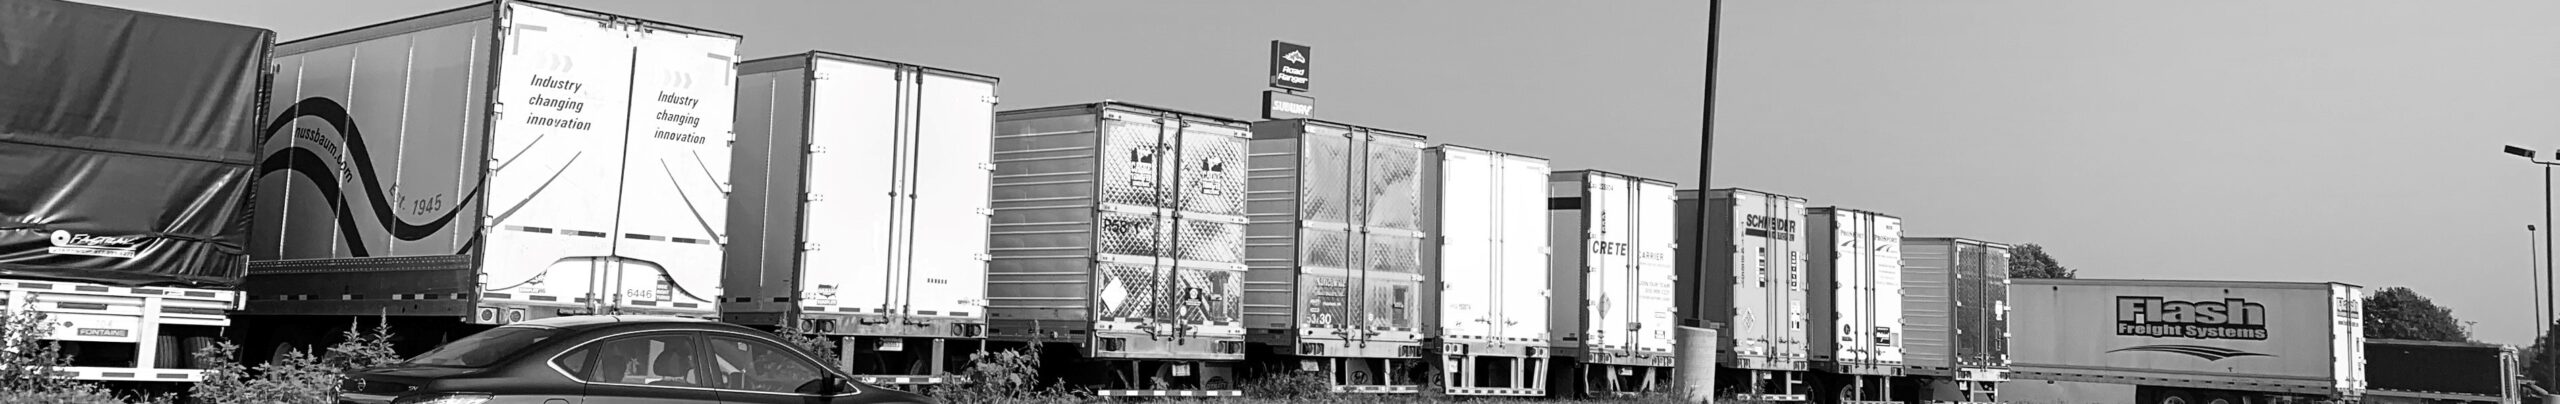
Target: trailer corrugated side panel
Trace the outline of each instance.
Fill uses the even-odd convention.
[[[1553,174],[1550,183],[1550,214],[1554,263],[1552,283],[1556,293],[1549,313],[1559,345],[1588,363],[1659,366],[1670,366],[1676,309],[1672,257],[1677,240],[1674,187],[1669,183],[1594,171],[1566,171]]]
[[[1423,210],[1421,176],[1424,143],[1419,135],[1313,120],[1277,120],[1254,124],[1252,171],[1257,174],[1250,188],[1257,201],[1294,192],[1295,204],[1259,203],[1250,206],[1255,247],[1251,254],[1254,282],[1295,282],[1287,293],[1276,287],[1258,287],[1248,291],[1256,304],[1286,300],[1295,316],[1284,321],[1260,320],[1247,321],[1252,328],[1279,331],[1253,334],[1282,337],[1261,342],[1295,347],[1305,343],[1325,344],[1322,356],[1369,357],[1399,357],[1398,347],[1416,345],[1421,339]]]
[[[1702,317],[1719,324],[1719,363],[1732,368],[1772,370],[1803,370],[1808,368],[1805,257],[1806,247],[1800,224],[1805,212],[1804,199],[1740,189],[1710,190],[1703,206],[1709,228],[1706,234],[1711,238],[1702,245],[1706,276],[1715,279],[1702,285],[1701,299],[1708,305]]]
[[[734,259],[728,284],[737,289],[726,306],[731,321],[778,325],[783,313],[799,313],[833,332],[864,335],[959,335],[939,324],[983,322],[985,228],[986,208],[995,80],[893,63],[816,52],[747,62],[748,93],[772,98],[740,113],[765,123],[741,136],[793,142],[789,143],[751,142],[760,149],[741,149],[741,170],[774,170],[776,174],[798,173],[805,164],[807,176],[768,176],[759,182],[797,191],[770,195],[782,202],[799,201],[779,210],[736,210],[741,232],[775,232],[774,244],[741,242],[741,251],[763,251],[782,246],[780,256]],[[922,319],[935,327],[878,326],[851,318],[888,316]]]
[[[2117,383],[2142,379],[2138,384],[2325,395],[2352,395],[2364,388],[2359,286],[2332,283],[2023,279],[2016,281],[2016,327],[2021,334],[2037,337],[2015,339],[2016,376],[2028,379]]]
[[[1124,358],[1241,359],[1245,229],[1245,153],[1250,136],[1243,122],[1118,102],[1002,112],[997,117],[990,270],[988,284],[991,338],[1086,343],[1089,356]],[[1092,342],[1108,339],[1126,348],[1108,351]]]
[[[473,321],[501,322],[594,308],[707,316],[719,291],[731,103],[735,95],[731,72],[736,36],[528,2],[509,2],[505,7],[475,6],[279,45],[277,106],[291,140],[267,142],[272,154],[294,155],[286,163],[295,174],[261,182],[260,242],[253,244],[253,294],[331,296],[363,302],[269,303],[275,314],[372,314],[380,305],[398,314],[453,314],[463,294],[517,308],[505,318],[478,312]],[[493,23],[496,12],[506,13],[505,25]]]
[[[1905,279],[1903,296],[1906,370],[1909,374],[1939,376],[1955,376],[1958,371],[1956,360],[1956,328],[1960,320],[1955,311],[1956,283],[1955,261],[1957,240],[1942,238],[1910,238],[1904,240],[1903,270]]]
[[[1812,317],[1810,353],[1814,362],[1830,365],[1835,372],[1845,371],[1860,374],[1899,374],[1902,363],[1902,281],[1900,251],[1901,220],[1891,216],[1857,210],[1833,208],[1813,208],[1806,215],[1811,284],[1809,306]]]

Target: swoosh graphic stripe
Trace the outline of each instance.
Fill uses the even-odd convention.
[[[410,223],[396,216],[386,195],[360,128],[342,105],[335,101],[321,97],[310,97],[286,108],[265,129],[261,142],[268,141],[302,117],[313,117],[323,120],[340,133],[352,158],[357,178],[361,181],[374,218],[382,228],[399,240],[410,241],[423,239],[443,230],[483,191],[478,185],[467,193],[446,213],[425,223]],[[342,192],[334,185],[339,179],[325,167],[318,166],[324,160],[304,148],[297,146],[271,154],[261,166],[259,175],[289,169],[312,179],[316,183],[326,183],[323,190],[337,206],[338,219],[343,227],[352,229],[355,223],[341,197]],[[349,243],[357,256],[369,256],[358,246],[362,243],[350,232]],[[303,160],[291,158],[296,153],[310,158]]]
[[[667,174],[670,184],[676,191],[675,196],[686,204],[687,209],[696,219],[706,232],[705,239],[716,242],[719,235],[718,231],[711,226],[696,204],[691,201],[689,196],[683,191],[682,187],[675,179],[670,166],[662,158],[661,162],[662,168]]]

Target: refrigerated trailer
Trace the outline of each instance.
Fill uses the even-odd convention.
[[[71,362],[50,371],[75,381],[196,382],[204,379],[191,353],[212,344],[240,304],[237,288],[246,272],[250,182],[259,166],[256,154],[273,32],[262,29],[53,0],[0,0],[0,36],[10,60],[0,66],[0,183],[0,305],[10,319],[39,314],[53,327],[41,338],[59,346]]]
[[[1672,386],[1676,316],[1674,257],[1677,244],[1674,183],[1600,171],[1577,170],[1553,172],[1549,184],[1550,245],[1557,250],[1551,257],[1550,334],[1557,337],[1553,358],[1558,362],[1550,384],[1557,396],[1624,395],[1658,391]]]
[[[1962,238],[1922,237],[1905,239],[1903,245],[1905,347],[1904,382],[1895,384],[1896,396],[1935,402],[2000,402],[2001,386],[2010,379],[2010,313],[2008,272],[2011,250],[2009,245]]]
[[[2363,334],[2363,288],[2343,283],[2162,280],[2014,279],[2012,326],[2022,338],[2014,339],[2014,378],[2003,398],[2010,401],[2082,403],[2105,402],[2234,404],[2272,402],[2355,402],[2366,394],[2367,343]]]
[[[721,317],[731,323],[815,333],[838,343],[840,364],[870,384],[940,384],[967,365],[968,353],[983,348],[992,131],[998,81],[993,77],[825,52],[809,52],[743,62],[739,68],[739,105],[728,234],[732,235],[726,259]]]
[[[727,206],[736,35],[535,2],[500,0],[280,44],[257,198],[248,282],[250,325],[234,329],[256,357],[270,347],[305,347],[325,342],[353,316],[389,316],[406,354],[495,325],[548,317],[587,314],[657,314],[704,318],[716,317]]]
[[[1809,352],[1813,371],[1812,401],[1828,404],[1851,403],[1899,403],[1893,384],[1904,374],[1902,219],[1874,212],[1834,207],[1808,209],[1804,218],[1808,265]]]
[[[1801,222],[1806,215],[1805,199],[1745,189],[1717,189],[1704,192],[1683,190],[1679,201],[1687,218],[1703,218],[1704,232],[1682,232],[1705,238],[1680,244],[1697,246],[1683,251],[1696,254],[1683,268],[1699,276],[1682,279],[1682,312],[1718,330],[1718,396],[1777,402],[1805,401],[1809,398],[1808,293],[1806,274],[1807,247]]]
[[[1243,309],[1254,376],[1266,376],[1286,372],[1311,372],[1322,376],[1337,393],[1417,393],[1421,384],[1423,296],[1422,242],[1425,238],[1422,169],[1425,144],[1419,135],[1310,119],[1262,121],[1254,125],[1246,208],[1251,222],[1246,238],[1248,268]]]
[[[993,210],[988,281],[989,344],[993,350],[1041,345],[1043,380],[1063,380],[1105,396],[1239,396],[1236,379],[1246,346],[1242,309],[1246,259],[1247,152],[1252,135],[1245,121],[1120,102],[1099,103],[998,112],[993,147]]]
[[[1550,167],[1546,159],[1455,145],[1428,148],[1424,173],[1425,207],[1437,207],[1426,214],[1423,270],[1427,273],[1423,299],[1426,349],[1438,360],[1442,392],[1458,396],[1546,396],[1554,341],[1549,332],[1549,224],[1546,213]]]

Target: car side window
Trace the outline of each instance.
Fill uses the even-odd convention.
[[[710,378],[701,374],[700,365],[703,354],[691,333],[662,333],[618,338],[578,348],[559,357],[554,363],[585,382],[643,385],[689,387],[708,387]]]
[[[818,392],[824,380],[821,368],[794,350],[765,341],[748,338],[714,335],[709,337],[712,369],[719,374],[718,388],[759,392],[811,394]]]

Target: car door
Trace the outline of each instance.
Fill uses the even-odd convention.
[[[714,402],[719,399],[713,383],[716,379],[703,363],[707,356],[700,334],[692,331],[659,331],[612,336],[568,351],[552,359],[554,366],[585,384],[586,401],[593,403],[693,403]]]
[[[713,372],[722,402],[738,404],[767,404],[844,403],[863,402],[852,397],[863,392],[838,379],[826,378],[830,371],[798,351],[763,338],[716,332],[707,334],[707,349],[710,354],[705,364]],[[831,381],[839,383],[833,397],[819,397],[822,385]]]

